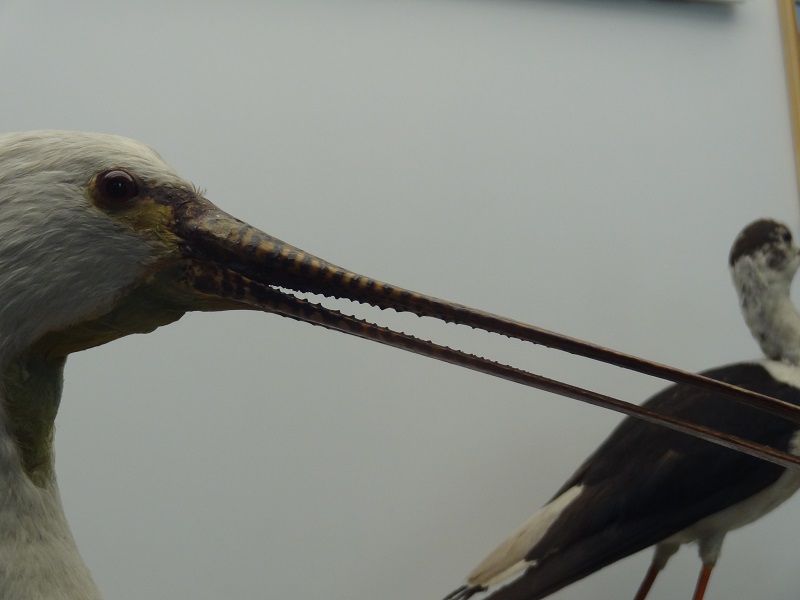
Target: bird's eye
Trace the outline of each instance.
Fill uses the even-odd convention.
[[[96,181],[96,189],[100,200],[106,204],[113,205],[119,205],[127,203],[138,195],[139,191],[139,186],[136,178],[124,169],[113,169],[99,174]]]
[[[788,244],[792,242],[792,236],[790,232],[786,229],[783,229],[780,234],[780,237],[782,241]]]

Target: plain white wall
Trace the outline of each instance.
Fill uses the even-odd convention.
[[[725,264],[729,247],[739,229],[755,217],[776,216],[798,231],[797,193],[776,5],[770,0],[730,6],[637,0],[366,0],[108,3],[5,0],[0,6],[0,129],[63,128],[115,132],[147,141],[226,210],[290,242],[360,272],[694,371],[759,356],[740,316]],[[64,501],[80,546],[107,598],[345,598],[349,600],[436,600],[455,587],[478,560],[552,494],[619,419],[612,413],[294,322],[260,314],[197,314],[167,328],[74,356],[69,362],[57,436],[58,468]],[[800,579],[795,555],[800,502],[794,501],[763,521],[728,537],[708,598],[796,598]],[[534,370],[638,402],[663,386],[660,382],[507,341],[387,315],[393,322]],[[556,595],[563,599],[631,598],[650,559],[649,552],[633,557]],[[699,563],[692,549],[682,551],[653,590],[653,599],[690,598]]]

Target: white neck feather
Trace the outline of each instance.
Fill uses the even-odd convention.
[[[790,299],[791,276],[766,270],[755,261],[747,258],[738,262],[733,268],[733,278],[739,297],[741,309],[745,320],[752,334],[759,344],[765,355],[771,359],[795,365],[800,365],[800,315]]]
[[[54,598],[66,600],[100,600],[101,596],[79,554],[64,513],[53,467],[53,453],[47,453],[43,463],[33,471],[26,469],[22,450],[10,426],[13,421],[4,409],[0,413],[0,597],[27,600]],[[22,372],[27,366],[8,361],[0,364],[4,377],[0,406],[6,407],[9,393],[30,394],[42,395],[38,399],[44,404],[57,403],[61,392],[61,365],[52,365],[45,369],[34,367],[36,371],[34,377]],[[19,380],[14,381],[20,374],[29,378],[23,384],[32,386],[28,391],[20,390]]]

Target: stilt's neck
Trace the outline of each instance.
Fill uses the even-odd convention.
[[[800,366],[800,315],[791,300],[790,293],[791,279],[759,269],[754,262],[744,260],[733,267],[733,277],[744,318],[752,334],[759,344],[765,355],[772,359]]]

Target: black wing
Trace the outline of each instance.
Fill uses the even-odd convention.
[[[579,499],[568,506],[525,558],[537,562],[515,581],[490,595],[490,600],[537,600],[616,561],[665,539],[704,518],[753,495],[773,483],[785,470],[781,467],[702,440],[628,417],[563,486],[556,496],[575,486],[585,486]],[[799,425],[685,385],[676,385],[666,389],[645,403],[652,409],[785,450]],[[737,364],[704,372],[706,376],[740,386],[800,405],[800,389],[775,380],[763,366],[756,364]]]

